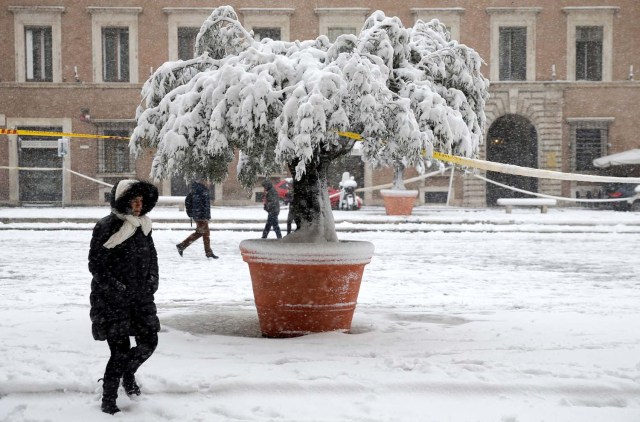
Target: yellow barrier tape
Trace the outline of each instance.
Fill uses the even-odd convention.
[[[112,139],[129,140],[129,137],[115,136],[106,135],[88,134],[69,133],[63,132],[37,131],[30,130],[10,129],[6,129],[0,128],[0,135],[17,135],[32,136],[55,137],[89,138],[108,139]]]
[[[624,183],[640,183],[640,178],[619,177],[588,175],[530,168],[501,163],[497,163],[475,159],[461,157],[434,151],[433,158],[446,162],[487,171],[491,171],[521,176],[561,180],[574,181]],[[0,128],[0,135],[18,135],[56,137],[89,138],[98,139],[112,139],[129,140],[129,137],[87,134],[82,134],[59,132],[35,131],[15,129],[4,129]],[[352,132],[342,131],[338,131],[338,135],[361,141],[365,140],[360,134]],[[426,155],[426,151],[423,151],[423,155]]]
[[[352,138],[350,139],[362,140],[364,139],[361,135],[353,132],[338,132],[339,135],[345,137]]]

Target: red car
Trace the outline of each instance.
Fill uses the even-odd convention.
[[[274,187],[277,192],[281,202],[288,205],[291,201],[292,193],[289,192],[293,188],[287,179],[284,179],[274,184]]]

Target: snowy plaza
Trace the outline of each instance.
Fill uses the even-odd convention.
[[[100,379],[109,352],[106,343],[92,340],[88,298],[91,275],[87,269],[87,256],[93,223],[109,212],[107,208],[0,208],[0,364],[0,421],[234,421],[605,421],[628,422],[640,420],[640,266],[636,265],[640,236],[640,214],[576,208],[553,208],[545,215],[534,209],[519,209],[508,215],[501,209],[417,208],[412,217],[386,217],[381,207],[365,207],[360,211],[335,211],[339,239],[368,240],[376,246],[372,262],[366,266],[351,333],[333,332],[286,339],[261,338],[247,266],[237,250],[241,239],[258,238],[266,215],[260,207],[217,207],[212,210],[212,246],[221,259],[209,263],[197,243],[180,257],[173,246],[190,230],[188,219],[175,207],[157,207],[151,214],[160,267],[160,288],[156,296],[162,328],[158,350],[137,374],[144,394],[132,401],[122,391],[117,403],[123,411],[113,417],[100,412]],[[286,208],[279,216],[284,227]]]

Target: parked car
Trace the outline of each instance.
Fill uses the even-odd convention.
[[[613,209],[617,211],[640,211],[640,185],[624,183],[618,184],[610,184],[605,186],[605,193],[608,198],[622,199],[623,198],[630,198],[630,200],[613,202],[612,205]],[[635,196],[635,200],[631,199]]]
[[[289,179],[283,179],[273,185],[278,194],[280,201],[287,205],[291,202],[293,192],[291,191],[292,187]]]

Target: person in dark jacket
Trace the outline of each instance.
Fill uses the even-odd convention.
[[[271,181],[266,178],[263,182],[265,202],[264,203],[264,210],[268,212],[267,222],[263,231],[262,238],[267,238],[272,226],[278,239],[282,237],[278,222],[278,218],[280,210],[279,196]]]
[[[139,367],[151,356],[157,346],[160,324],[153,295],[158,290],[159,278],[157,255],[152,236],[152,222],[146,214],[153,209],[158,199],[158,189],[152,184],[141,180],[120,180],[113,188],[111,194],[111,213],[97,222],[93,231],[88,259],[89,270],[93,276],[91,284],[90,305],[90,316],[92,323],[92,333],[95,340],[107,341],[111,355],[105,369],[103,381],[102,411],[111,414],[120,411],[115,402],[121,378],[126,395],[140,395],[140,390],[134,376]],[[135,337],[136,347],[131,347],[130,336]]]
[[[203,238],[204,250],[207,258],[219,259],[212,251],[210,244],[210,234],[209,221],[211,217],[211,213],[210,194],[209,190],[210,182],[204,178],[197,181],[193,181],[190,190],[192,201],[190,216],[196,223],[196,228],[194,233],[193,233],[180,243],[175,246],[182,257],[185,249],[195,241],[201,237]]]

